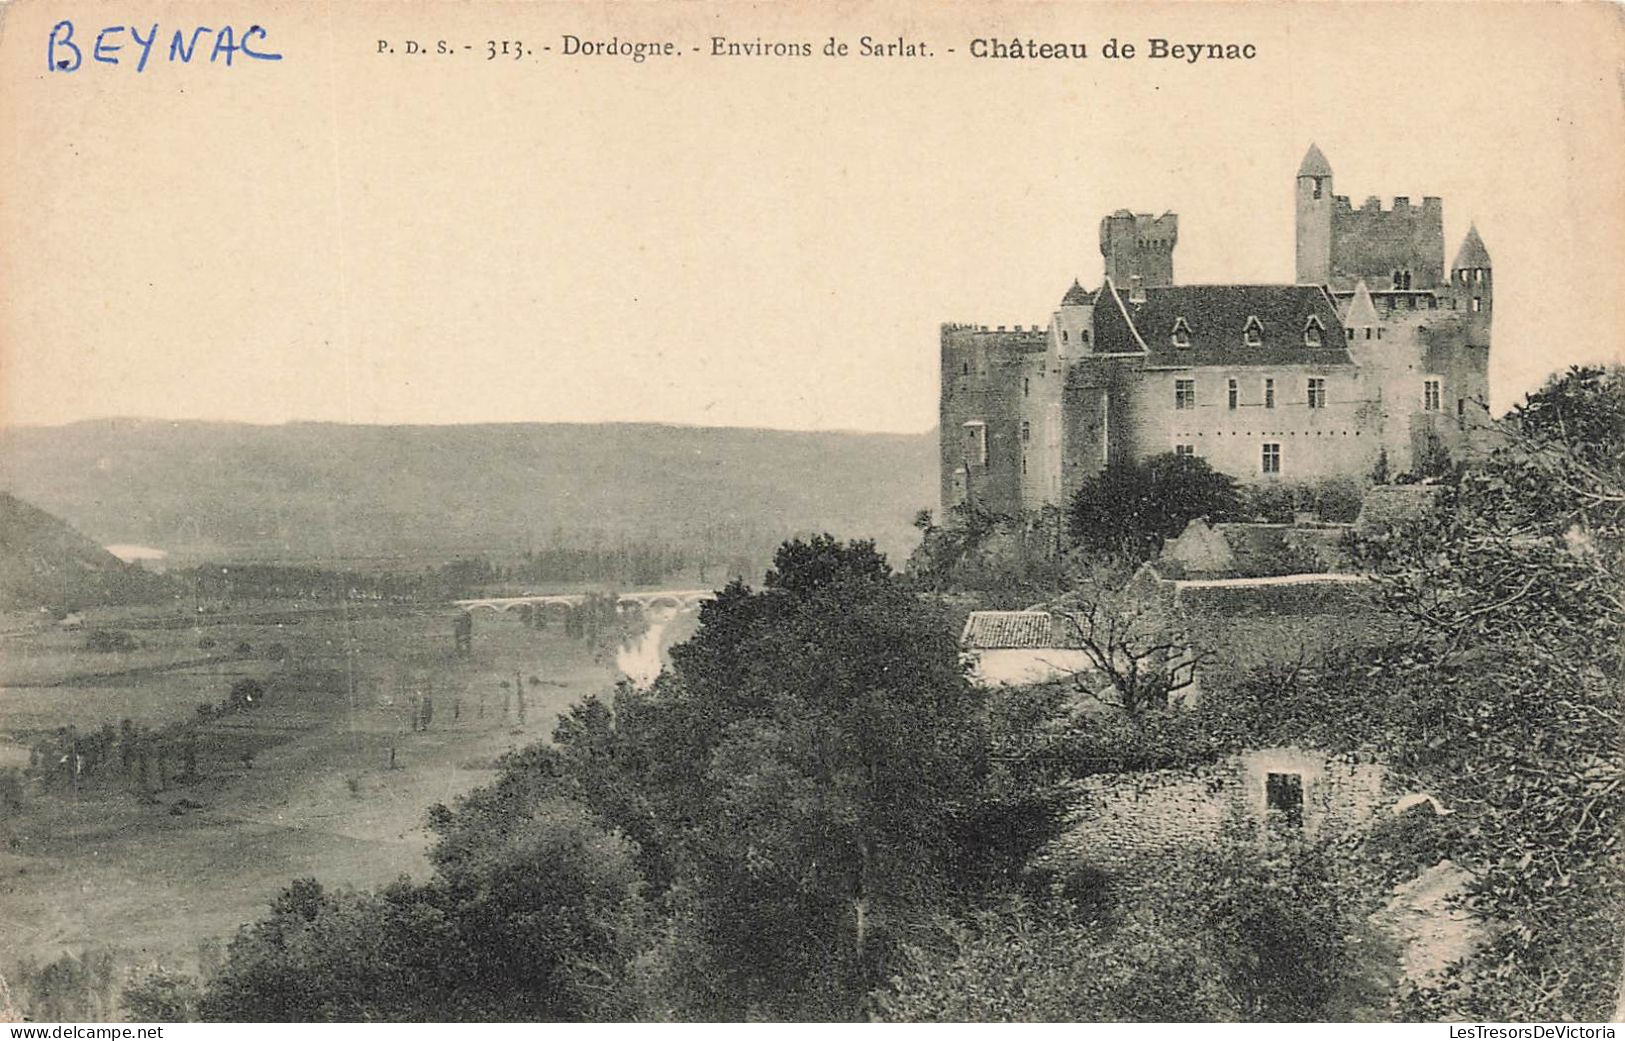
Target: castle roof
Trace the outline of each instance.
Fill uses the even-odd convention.
[[[1146,352],[1148,365],[1177,367],[1217,365],[1352,364],[1336,304],[1323,287],[1312,285],[1201,285],[1154,287],[1142,290],[1143,302],[1125,298],[1107,281],[1096,298],[1096,351],[1106,353]],[[1320,346],[1307,346],[1305,332],[1313,327]],[[1249,344],[1249,326],[1258,331]]]
[[[1364,280],[1360,279],[1357,283],[1344,315],[1344,324],[1349,327],[1366,327],[1380,324],[1371,294]]]
[[[1064,295],[1061,302],[1061,306],[1088,306],[1092,301],[1092,294],[1083,287],[1079,281],[1075,280]]]
[[[1487,268],[1491,266],[1490,256],[1476,228],[1476,224],[1472,224],[1469,229],[1451,267],[1452,270],[1480,267]]]
[[[1297,177],[1332,177],[1332,171],[1328,161],[1317,145],[1311,143],[1297,173]]]

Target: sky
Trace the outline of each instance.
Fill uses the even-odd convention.
[[[1044,324],[1073,278],[1099,285],[1098,218],[1116,208],[1180,213],[1179,282],[1285,282],[1293,278],[1293,173],[1311,141],[1331,160],[1338,195],[1443,196],[1447,261],[1474,220],[1495,260],[1496,306],[1490,385],[1499,410],[1566,364],[1618,359],[1625,320],[1625,15],[1599,5],[1470,5],[706,4],[89,4],[17,0],[0,11],[0,423],[37,425],[116,416],[283,422],[422,423],[604,421],[919,432],[936,422],[938,323]],[[709,57],[713,34],[741,41],[925,40],[932,59]],[[161,55],[174,28],[262,25],[281,61],[170,63]],[[1157,38],[1254,44],[1256,59],[1197,63],[1102,58],[1100,43]],[[1087,41],[1085,61],[972,60],[971,39]],[[682,54],[645,61],[560,56],[564,36],[676,41]],[[142,73],[126,33],[120,66],[91,61],[88,50],[101,26],[158,21],[161,42]],[[47,40],[64,19],[88,52],[77,72],[47,72]],[[554,46],[533,58],[484,60],[487,39]],[[406,39],[451,44],[452,55],[402,55]]]

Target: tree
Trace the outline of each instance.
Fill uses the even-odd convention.
[[[1179,534],[1190,520],[1203,516],[1212,521],[1229,520],[1239,512],[1239,493],[1234,479],[1216,471],[1200,457],[1168,453],[1139,462],[1117,461],[1108,464],[1100,473],[1085,480],[1073,498],[1070,509],[1071,536],[1090,553],[1120,555],[1141,560],[1155,552],[1163,541]]]
[[[1096,565],[1080,578],[1074,590],[1055,602],[1051,609],[1069,642],[1082,650],[1090,666],[1072,677],[1077,690],[1099,703],[1135,716],[1151,708],[1167,707],[1171,699],[1193,684],[1200,657],[1181,639],[1171,604],[1155,587],[1155,583],[1139,578],[1125,579],[1122,569]]]
[[[884,580],[890,576],[890,568],[884,555],[876,551],[873,540],[855,540],[844,544],[826,532],[806,540],[796,539],[785,542],[776,552],[772,567],[765,576],[765,586],[804,596],[838,583]]]
[[[1349,1007],[1362,996],[1350,986],[1358,925],[1323,852],[1296,842],[1229,836],[1213,849],[1195,850],[1149,874],[1126,900],[1091,913],[1052,898],[1039,905],[1021,899],[975,914],[966,923],[944,922],[930,942],[911,945],[879,1001],[884,1018],[906,1021],[1307,1021],[1348,1019]]]
[[[150,971],[137,982],[125,987],[121,996],[121,1003],[129,1018],[136,1022],[191,1022],[197,1020],[202,993],[197,981],[191,976],[159,967]]]
[[[612,708],[589,702],[566,716],[556,735],[565,769],[595,812],[637,839],[648,876],[665,882],[684,959],[671,973],[679,990],[668,1002],[704,1019],[854,1017],[899,941],[953,891],[968,863],[996,873],[985,851],[967,857],[967,825],[989,815],[977,786],[987,770],[984,715],[959,666],[957,642],[945,619],[896,581],[869,543],[840,544],[827,536],[783,546],[762,592],[733,582],[702,608],[698,633],[673,652],[673,667],[647,692],[619,691]]]
[[[1410,622],[1419,640],[1410,661],[1393,663],[1385,678],[1409,689],[1413,714],[1392,728],[1395,764],[1424,780],[1471,823],[1477,880],[1467,902],[1476,913],[1497,925],[1491,942],[1443,986],[1416,995],[1411,1015],[1484,1019],[1603,1019],[1614,1007],[1625,933],[1616,910],[1624,899],[1617,840],[1625,809],[1625,759],[1620,744],[1619,690],[1625,675],[1619,635],[1625,620],[1620,593],[1625,576],[1625,375],[1618,369],[1575,369],[1547,383],[1498,426],[1499,448],[1444,489],[1432,515],[1367,538],[1359,547],[1363,565],[1375,573],[1389,606]]]
[[[594,823],[581,805],[553,797],[514,809],[521,812],[491,818],[484,803],[472,812],[488,825],[474,831],[458,825],[451,810],[439,813],[436,827],[456,836],[435,849],[436,876],[421,886],[404,880],[375,892],[329,891],[313,880],[295,881],[273,904],[269,916],[240,930],[201,1004],[202,1019],[239,1021],[541,1021],[627,1018],[632,959],[642,944],[645,912],[629,843]]]

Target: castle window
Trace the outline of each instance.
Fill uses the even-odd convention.
[[[1308,407],[1312,409],[1324,409],[1326,405],[1326,382],[1324,378],[1309,378],[1307,390]]]
[[[1376,327],[1376,338],[1379,340],[1383,339],[1384,329],[1381,327]]]
[[[1023,395],[1025,397],[1030,395],[1030,379],[1025,377],[1023,379]]]
[[[1481,311],[1482,301],[1480,297],[1474,297],[1471,301],[1470,308],[1473,312],[1477,312]]]
[[[1080,330],[1080,342],[1085,345],[1090,344],[1090,334],[1088,330]]]
[[[1171,341],[1174,347],[1189,347],[1191,343],[1190,334],[1190,329],[1185,319],[1181,316],[1176,318],[1172,328]]]
[[[1322,198],[1323,192],[1322,178],[1316,176],[1313,180],[1313,198],[1318,199]]]
[[[1030,421],[1023,420],[1021,424],[1021,439],[1023,443],[1028,443],[1031,439],[1031,425]]]
[[[1466,398],[1458,398],[1456,411],[1458,420],[1465,418],[1465,408]]]
[[[1264,408],[1271,409],[1275,408],[1275,380],[1272,378],[1265,378],[1263,388]]]
[[[966,434],[966,454],[968,459],[973,460],[980,465],[986,465],[988,461],[988,449],[986,424],[978,420],[965,422],[964,427]]]
[[[1263,341],[1263,326],[1257,316],[1249,316],[1245,326],[1243,336],[1245,345],[1253,347],[1261,346]]]
[[[1024,477],[1028,474],[1028,462],[1026,454],[1024,452],[1021,459],[1021,472]]]
[[[1227,408],[1234,411],[1239,405],[1239,381],[1234,378],[1227,379]]]
[[[1281,447],[1279,443],[1266,443],[1262,445],[1261,464],[1261,472],[1269,474],[1281,472]]]
[[[1346,327],[1346,338],[1351,341],[1355,339],[1355,329],[1352,327]]]
[[[962,362],[961,371],[961,376],[969,376],[969,367],[968,362]]]
[[[1272,818],[1289,827],[1301,828],[1303,824],[1303,776],[1298,773],[1268,773],[1265,779],[1266,807]]]
[[[1177,456],[1184,457],[1195,456],[1194,445],[1189,443],[1175,444],[1175,452]]]
[[[1322,347],[1325,328],[1319,317],[1311,314],[1305,325],[1304,332],[1304,342],[1306,347]]]
[[[1068,332],[1065,330],[1061,330],[1061,339],[1063,343],[1068,342]]]
[[[1441,411],[1441,381],[1437,379],[1426,379],[1424,383],[1423,409],[1427,411]]]
[[[1364,327],[1364,339],[1368,340],[1372,339],[1373,332],[1371,327]]]
[[[1175,379],[1175,409],[1180,410],[1187,410],[1196,408],[1196,392],[1194,379]]]
[[[1483,282],[1483,268],[1473,268],[1473,280],[1476,282]]]

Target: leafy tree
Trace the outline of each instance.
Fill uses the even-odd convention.
[[[1429,783],[1445,802],[1472,822],[1472,862],[1478,876],[1468,906],[1496,926],[1491,943],[1442,986],[1416,995],[1409,1011],[1415,1016],[1487,1019],[1603,1019],[1612,1011],[1625,939],[1617,910],[1625,896],[1617,847],[1625,800],[1618,691],[1625,676],[1619,638],[1625,617],[1619,593],[1625,574],[1625,379],[1620,370],[1576,369],[1547,383],[1500,425],[1501,446],[1444,490],[1433,514],[1364,541],[1363,564],[1377,573],[1389,606],[1412,622],[1420,642],[1409,662],[1394,662],[1384,677],[1414,694],[1414,715],[1392,732],[1396,765]]]
[[[484,803],[476,813],[493,826],[476,835],[464,829],[436,850],[437,875],[422,886],[403,881],[376,892],[328,891],[313,880],[297,881],[274,902],[269,916],[239,932],[201,1004],[202,1019],[215,1020],[296,1021],[588,1020],[626,1018],[632,958],[643,942],[644,912],[632,851],[626,841],[596,825],[580,805],[554,797],[513,807],[511,815],[492,812],[502,802]]]
[[[884,555],[876,551],[873,540],[859,540],[843,543],[826,533],[805,540],[797,539],[785,542],[775,555],[772,567],[766,574],[765,584],[768,589],[780,589],[803,596],[836,584],[863,581],[878,581],[889,578],[891,571]]]
[[[1139,462],[1117,460],[1083,483],[1072,500],[1070,511],[1071,533],[1078,543],[1092,553],[1119,554],[1141,559],[1153,554],[1164,540],[1178,535],[1189,521],[1200,516],[1214,521],[1229,520],[1239,509],[1238,487],[1232,478],[1215,470],[1202,458],[1168,453]]]
[[[684,963],[669,971],[671,1006],[704,1018],[846,1018],[856,1015],[898,943],[976,873],[978,878],[1010,874],[979,828],[1018,800],[988,788],[987,716],[963,676],[953,632],[940,615],[896,581],[872,546],[822,538],[785,544],[762,592],[734,582],[704,606],[696,636],[673,651],[673,667],[648,693],[622,689],[612,708],[588,702],[569,714],[558,730],[560,754],[593,811],[637,839],[649,877],[661,879]]]
[[[1064,902],[1042,910],[1022,900],[979,913],[965,924],[945,923],[935,943],[912,944],[879,1001],[884,1017],[895,1020],[998,1021],[1309,1021],[1347,1018],[1351,1005],[1365,996],[1350,986],[1359,926],[1323,851],[1284,839],[1263,841],[1232,836],[1214,849],[1193,851],[1149,874],[1117,905],[1092,915]]]
[[[156,967],[137,982],[125,987],[121,996],[122,1007],[131,1020],[138,1022],[191,1022],[197,1020],[202,992],[197,982],[192,976]]]

